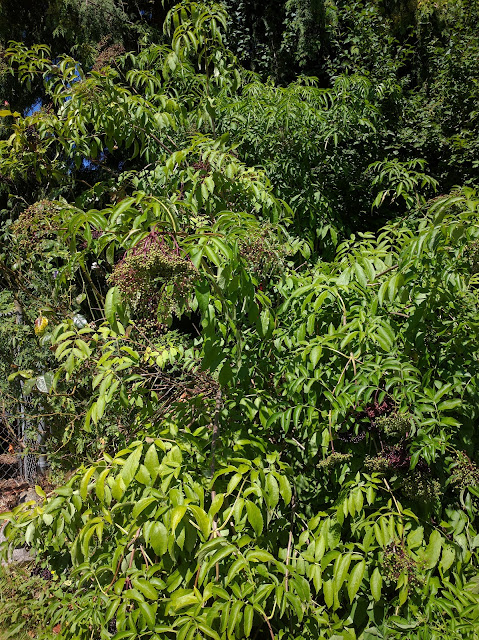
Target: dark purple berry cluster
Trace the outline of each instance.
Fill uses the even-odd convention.
[[[99,230],[94,227],[92,228],[91,229],[91,236],[93,239],[97,239],[101,237],[103,235],[103,231]],[[80,249],[86,249],[88,245],[88,244],[85,240],[84,242],[80,244]]]
[[[409,468],[411,459],[407,448],[403,445],[397,445],[391,446],[385,445],[382,449],[376,456],[366,456],[365,461],[365,466],[369,471],[383,472],[396,470],[397,471],[402,471]]]
[[[51,580],[53,576],[51,572],[46,568],[42,568],[39,564],[37,564],[32,568],[31,572],[31,576],[33,577],[37,576],[41,578],[46,581],[50,581]]]
[[[394,401],[390,398],[386,398],[380,404],[376,401],[370,404],[364,409],[363,414],[372,421],[375,422],[377,419],[390,414],[395,410],[395,405]]]

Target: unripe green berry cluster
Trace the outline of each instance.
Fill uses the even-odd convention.
[[[254,275],[260,278],[269,277],[280,272],[284,265],[284,257],[286,253],[285,249],[281,246],[274,236],[270,227],[258,231],[243,239],[239,243],[239,248],[240,256],[245,260],[248,270]]]
[[[19,246],[24,252],[29,253],[37,251],[41,245],[43,241],[52,236],[56,236],[60,227],[60,220],[59,216],[61,209],[60,204],[49,200],[42,200],[32,205],[22,212],[16,222],[11,225],[11,232],[18,242]]]
[[[193,283],[197,276],[197,271],[189,260],[180,256],[178,250],[169,246],[160,236],[153,232],[131,251],[126,254],[115,266],[110,279],[113,284],[117,286],[138,316],[148,322],[155,324],[158,317],[163,319],[178,311],[191,292]]]
[[[410,429],[410,422],[407,415],[394,413],[390,415],[376,418],[374,425],[388,437],[395,438],[401,438],[406,436]]]
[[[422,471],[414,470],[405,477],[401,487],[401,491],[406,498],[417,503],[424,504],[438,504],[442,495],[441,486],[438,480],[434,479],[430,474]]]
[[[390,580],[397,582],[403,573],[407,576],[409,584],[413,586],[419,586],[420,582],[418,575],[418,567],[417,563],[407,552],[402,543],[393,543],[386,547],[383,556],[383,567],[385,576]]]
[[[333,452],[326,458],[320,461],[317,466],[321,469],[328,471],[349,461],[352,457],[352,453],[347,453]]]
[[[457,450],[456,459],[451,477],[452,484],[461,489],[466,489],[471,486],[475,486],[479,485],[479,469],[473,461],[472,462],[465,452]]]

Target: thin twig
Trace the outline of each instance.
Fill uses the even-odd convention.
[[[381,276],[386,274],[398,268],[400,264],[396,264],[379,273],[375,275],[374,280],[380,277]]]
[[[291,521],[289,535],[287,550],[286,562],[285,583],[285,592],[289,591],[288,590],[289,570],[289,562],[292,544],[293,538],[293,533],[295,513],[296,507],[295,495],[293,492],[292,499],[292,504]]]
[[[216,492],[214,488],[215,460],[217,441],[219,434],[219,418],[222,405],[222,394],[221,387],[217,389],[215,411],[212,426],[211,460],[211,465],[210,470],[213,483],[211,493],[211,501],[213,502],[216,496]],[[217,514],[215,514],[213,518],[212,527],[212,538],[216,538],[218,534],[217,519]],[[216,567],[216,580],[219,581],[219,565],[217,562]]]

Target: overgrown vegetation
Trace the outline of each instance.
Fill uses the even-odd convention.
[[[260,20],[248,3],[203,3],[184,0],[167,8],[161,37],[155,22],[159,16],[142,8],[133,32],[143,34],[135,51],[117,30],[116,48],[95,60],[75,55],[106,36],[101,29],[84,32],[74,48],[63,31],[68,55],[32,40],[9,43],[2,59],[20,109],[40,95],[41,108],[16,111],[13,99],[1,110],[0,171],[2,183],[0,368],[4,424],[15,427],[26,395],[31,396],[26,452],[46,451],[56,488],[0,517],[7,521],[5,546],[32,545],[47,594],[19,611],[26,632],[37,618],[46,622],[46,632],[67,639],[476,639],[479,635],[479,196],[477,191],[477,10],[472,3],[284,2],[272,22]],[[128,34],[126,8],[111,2]],[[319,77],[295,74],[320,70]]]

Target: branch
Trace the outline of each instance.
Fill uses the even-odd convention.
[[[211,465],[210,469],[212,480],[213,480],[215,472],[215,456],[218,436],[219,434],[219,419],[222,403],[222,394],[221,387],[217,389],[215,411],[212,426],[211,460]],[[215,514],[212,524],[212,532],[211,537],[213,538],[217,537],[217,514]],[[211,497],[212,503],[216,496],[216,492],[214,488],[214,480],[213,482],[211,493]],[[216,563],[216,580],[219,581],[219,565]]]

